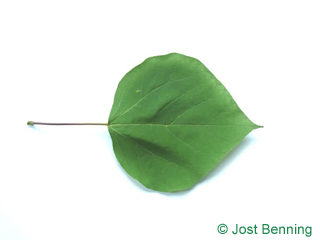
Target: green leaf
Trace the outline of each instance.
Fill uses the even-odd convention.
[[[114,152],[118,160],[127,173],[140,182],[146,187],[158,191],[167,192],[183,190],[191,187],[207,174],[252,130],[260,127],[249,120],[247,116],[241,111],[227,90],[203,64],[196,59],[175,53],[149,58],[126,74],[121,81],[116,92],[114,102],[109,119],[108,127],[113,143]]]

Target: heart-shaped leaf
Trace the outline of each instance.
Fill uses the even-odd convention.
[[[122,167],[134,178],[148,188],[164,192],[183,190],[191,187],[207,174],[252,130],[260,127],[249,120],[247,116],[242,112],[226,89],[204,65],[196,59],[175,53],[149,58],[126,74],[119,84],[109,119],[108,127],[113,143],[114,152]]]

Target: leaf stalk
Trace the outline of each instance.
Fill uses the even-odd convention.
[[[29,121],[28,120],[27,125],[31,126],[36,125],[52,125],[56,126],[67,125],[98,125],[107,126],[110,124],[106,123],[53,123],[39,122]]]

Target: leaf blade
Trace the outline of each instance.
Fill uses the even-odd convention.
[[[196,59],[174,53],[166,55],[149,58],[126,74],[119,84],[115,97],[114,105],[111,111],[109,119],[109,129],[114,145],[114,150],[117,158],[124,169],[133,177],[149,188],[159,191],[169,192],[183,190],[191,187],[214,168],[219,161],[230,151],[250,132],[258,127],[242,112],[226,89],[202,63]]]

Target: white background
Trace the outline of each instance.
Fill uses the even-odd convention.
[[[261,223],[277,226],[313,226],[312,239],[319,239],[320,223],[319,169],[320,165],[319,149],[320,13],[319,1],[102,1],[7,1],[0,2],[0,128],[0,240],[140,239],[307,239],[305,235],[261,235]],[[171,52],[178,52],[197,58],[205,64],[226,87],[249,118],[265,128],[252,131],[208,176],[190,190],[178,193],[165,194],[148,190],[129,177],[119,165],[114,155],[107,127],[60,127],[40,126],[33,128],[26,126],[27,120],[58,122],[107,122],[117,84],[126,72],[150,56],[166,54]],[[259,235],[232,235],[236,224],[247,226],[257,224]],[[229,225],[229,232],[222,236],[216,231],[220,222]]]

